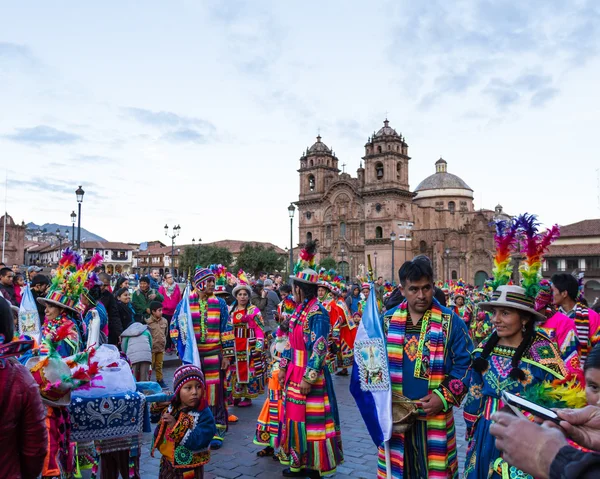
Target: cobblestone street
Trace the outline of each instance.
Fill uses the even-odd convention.
[[[258,458],[255,453],[262,448],[253,444],[254,431],[256,426],[256,420],[264,399],[260,397],[250,408],[231,408],[240,419],[237,424],[231,425],[222,449],[213,452],[210,463],[205,467],[205,479],[224,478],[228,479],[273,478],[281,477],[282,466],[271,458]],[[376,477],[377,459],[377,452],[370,438],[349,390],[350,377],[334,377],[336,392],[340,413],[345,462],[339,467],[335,478],[372,479]],[[150,443],[152,436],[149,432],[144,438],[144,445],[141,462],[141,479],[154,479],[158,477],[160,457],[150,458]],[[465,428],[461,410],[456,410],[455,414],[459,455],[459,465],[462,472],[466,447],[464,439]],[[175,367],[166,367],[165,378],[170,387]]]

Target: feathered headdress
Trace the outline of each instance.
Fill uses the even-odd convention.
[[[245,272],[241,268],[238,273],[237,281],[237,285],[233,288],[232,293],[234,297],[237,297],[237,293],[242,290],[246,290],[249,296],[253,295],[252,294],[252,289],[251,284]]]
[[[298,281],[306,283],[318,283],[318,273],[314,270],[315,266],[315,258],[317,246],[317,240],[313,241],[308,241],[298,255],[298,259],[294,267],[294,273],[291,277],[294,281]]]
[[[495,291],[500,286],[508,284],[510,280],[512,272],[511,257],[511,251],[516,243],[517,233],[517,224],[512,219],[508,221],[504,220],[499,220],[495,221],[496,232],[494,238],[496,246],[496,253],[494,257],[493,278],[491,285]]]
[[[90,275],[96,267],[100,265],[103,257],[99,254],[94,255],[89,261],[82,265],[80,254],[68,248],[63,251],[55,276],[52,280],[49,290],[45,298],[38,298],[37,301],[41,303],[48,303],[69,309],[77,313],[77,308],[81,295],[85,292],[86,284]]]
[[[215,277],[215,291],[214,289],[215,294],[222,293],[226,293],[227,277],[227,269],[221,264],[213,264],[208,267],[213,273]]]
[[[527,296],[535,298],[540,290],[540,281],[541,277],[540,272],[542,267],[543,255],[555,239],[560,235],[559,226],[555,225],[543,234],[538,233],[539,223],[535,215],[526,213],[519,216],[516,220],[520,233],[523,235],[521,252],[525,255],[525,259],[524,263],[520,265],[519,270],[522,276],[522,287],[525,289]]]

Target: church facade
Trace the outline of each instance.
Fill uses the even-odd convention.
[[[333,151],[323,143],[321,137],[301,156],[299,171],[300,191],[298,203],[300,244],[311,239],[319,239],[319,259],[330,257],[336,260],[338,272],[352,279],[366,274],[369,255],[374,273],[396,283],[398,279],[398,270],[402,263],[421,253],[432,258],[436,280],[462,279],[468,283],[480,285],[491,275],[494,246],[492,221],[494,217],[505,216],[500,205],[493,210],[475,210],[473,203],[473,191],[463,180],[447,171],[447,162],[440,158],[435,164],[435,173],[423,180],[414,191],[410,190],[408,145],[405,138],[394,130],[386,119],[382,128],[370,137],[365,145],[365,154],[355,177],[339,170],[339,160]]]

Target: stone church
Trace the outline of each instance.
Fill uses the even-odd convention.
[[[432,258],[436,280],[461,279],[468,283],[480,285],[491,275],[494,246],[492,220],[499,216],[506,217],[499,204],[494,210],[474,209],[473,190],[459,177],[448,172],[448,163],[441,157],[435,164],[435,173],[424,179],[412,192],[409,183],[409,162],[408,145],[405,138],[389,125],[387,118],[382,128],[370,137],[365,145],[365,154],[355,177],[339,169],[339,160],[319,135],[316,142],[300,157],[300,191],[298,203],[300,244],[311,239],[319,239],[319,260],[329,256],[338,263],[338,272],[350,278],[366,273],[368,254],[375,274],[388,280],[398,282],[398,269],[404,261],[421,253]]]

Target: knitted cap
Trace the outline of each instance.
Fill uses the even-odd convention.
[[[215,276],[212,270],[208,269],[209,268],[196,267],[194,278],[194,286],[201,291],[205,291],[204,290],[206,286],[206,282],[210,279],[215,280]]]
[[[175,371],[173,381],[173,386],[174,398],[178,397],[179,392],[182,387],[188,382],[194,380],[199,381],[204,387],[205,382],[203,373],[199,367],[192,365],[189,364],[181,366]]]

